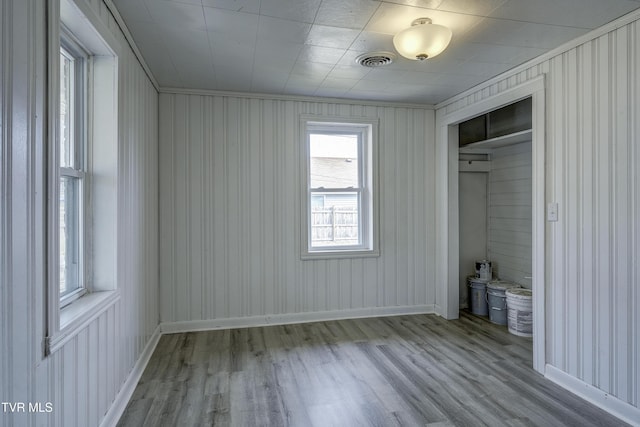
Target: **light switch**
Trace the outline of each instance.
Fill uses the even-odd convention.
[[[558,203],[554,202],[552,202],[547,204],[547,221],[551,222],[555,222],[558,221]]]

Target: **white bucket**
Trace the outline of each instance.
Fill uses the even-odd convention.
[[[489,320],[493,323],[501,325],[507,325],[507,306],[505,293],[507,289],[518,288],[521,286],[512,282],[497,280],[487,283],[487,297]]]
[[[469,278],[470,296],[470,300],[471,312],[476,315],[487,316],[488,312],[488,308],[486,298],[486,289],[487,281],[477,278]]]
[[[527,289],[518,288],[516,289],[509,289],[505,291],[508,311],[508,328],[509,332],[515,335],[527,337],[532,337],[533,333],[532,295],[531,290]]]
[[[492,269],[491,262],[486,260],[482,260],[480,261],[476,261],[475,264],[476,278],[486,281],[490,281],[492,278]]]

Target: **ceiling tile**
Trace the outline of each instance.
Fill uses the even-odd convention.
[[[306,39],[306,44],[317,46],[348,49],[361,32],[359,30],[321,25],[313,25]]]
[[[299,75],[293,75],[289,77],[284,89],[285,93],[291,93],[299,95],[313,96],[322,83],[322,79],[307,77]]]
[[[284,72],[282,68],[261,64],[260,66],[256,66],[252,75],[252,90],[258,90],[263,92],[270,88],[276,93],[280,93],[284,88],[289,76],[289,72]]]
[[[351,65],[337,65],[330,71],[329,76],[330,78],[345,79],[355,79],[359,80],[371,71],[371,68],[362,67],[356,64]]]
[[[151,2],[165,1],[169,2],[187,4],[191,4],[200,6],[202,5],[201,0],[147,0],[145,1]]]
[[[259,39],[256,45],[255,54],[256,63],[262,63],[271,64],[275,66],[280,66],[284,68],[289,68],[293,66],[297,60],[300,53],[304,46],[305,45],[299,43],[283,42],[267,41]]]
[[[482,76],[488,78],[490,77],[508,70],[514,65],[494,62],[482,62],[470,60],[463,63],[462,66],[454,73],[457,74],[463,75]]]
[[[315,21],[316,24],[347,28],[360,29],[364,27],[378,7],[380,3],[372,0],[324,0],[319,9]]]
[[[216,85],[211,49],[207,33],[206,31],[201,31],[178,28],[174,28],[172,31],[164,34],[166,40],[165,44],[168,51],[170,51],[173,62],[184,83],[195,84],[197,81],[199,85],[203,85],[208,79],[212,80],[211,84],[204,85],[208,87]]]
[[[386,51],[395,52],[395,49],[393,45],[393,36],[389,34],[379,33],[371,31],[362,31],[349,49],[361,52]]]
[[[178,26],[183,29],[196,30],[206,30],[203,7],[198,5],[160,0],[145,0],[151,16],[156,23],[162,26],[169,28]]]
[[[440,10],[484,17],[489,16],[496,9],[509,1],[507,0],[443,0],[438,9]]]
[[[321,84],[320,88],[327,88],[347,90],[353,87],[360,79],[339,78],[331,77],[327,77]]]
[[[260,2],[253,0],[201,0],[203,6],[212,7],[237,12],[257,14],[259,13]]]
[[[243,70],[247,68],[251,69],[253,66],[255,51],[254,46],[238,42],[230,43],[225,40],[213,39],[210,41],[211,49],[215,59],[213,64],[230,64],[232,63]]]
[[[291,76],[303,76],[306,78],[320,81],[324,80],[328,73],[332,70],[333,66],[329,64],[318,63],[312,62],[297,62],[291,71]]]
[[[312,25],[283,19],[264,16],[260,16],[258,26],[258,39],[260,40],[281,42],[298,43],[302,42],[306,39]]]
[[[152,22],[153,20],[145,4],[144,0],[114,0],[115,5],[127,23],[131,21],[137,21]]]
[[[585,34],[587,30],[579,28],[539,24],[491,18],[487,18],[472,30],[467,36],[472,38],[475,42],[498,45],[504,45],[545,49],[551,49],[560,45],[581,35]]]
[[[374,90],[383,91],[390,85],[383,80],[375,79],[362,79],[355,84],[351,90],[359,90],[370,91]]]
[[[216,69],[216,77],[218,81],[225,82],[223,86],[217,85],[216,90],[232,91],[247,92],[251,90],[251,75],[246,73],[240,72],[240,73],[232,68],[222,66],[220,69]]]
[[[223,37],[232,42],[255,43],[257,37],[258,19],[258,15],[245,13],[231,12],[227,10],[204,7],[204,13],[207,31],[215,35],[215,37]]]
[[[399,77],[397,79],[401,82],[409,85],[432,84],[440,79],[441,75],[437,73],[421,72],[410,71],[408,72],[398,73]]]
[[[260,14],[266,16],[281,18],[294,21],[308,23],[313,23],[318,9],[322,0],[260,0]]]
[[[388,3],[392,3],[400,5],[416,7],[422,8],[435,9],[439,8],[443,1],[444,0],[382,0],[383,2]]]
[[[340,49],[316,46],[309,45],[305,45],[299,56],[298,61],[304,61],[335,65],[342,57],[345,53],[345,49]]]
[[[300,85],[293,84],[289,84],[285,87],[284,92],[289,95],[300,96],[315,96],[315,94],[317,89],[316,85],[312,87],[305,83],[298,84]]]
[[[199,57],[211,57],[211,52],[208,33],[206,31],[187,29],[189,28],[175,27],[170,29],[166,29],[163,33],[163,38],[166,46],[172,53],[176,57],[180,56],[182,60],[187,60],[191,59],[191,55]]]
[[[128,27],[137,43],[138,47],[141,51],[145,60],[151,69],[159,84],[169,87],[182,87],[182,81],[172,60],[172,52],[169,51],[164,41],[162,31],[156,24],[147,22],[133,21]]]
[[[577,4],[571,2],[552,0],[510,0],[492,13],[492,17],[529,22],[563,26],[568,26],[593,29],[620,16],[638,8],[638,2],[626,0],[582,0]]]
[[[386,92],[375,89],[361,89],[355,87],[345,93],[344,97],[351,99],[356,99],[368,101],[393,101],[398,98],[391,92]]]
[[[313,96],[329,98],[344,98],[347,91],[345,89],[337,88],[318,87],[314,93]]]
[[[439,80],[437,81],[438,85],[442,85],[444,87],[454,87],[465,88],[472,87],[485,81],[488,80],[485,76],[477,75],[470,75],[456,74],[452,73],[444,75],[446,74],[441,75]],[[465,89],[460,89],[459,92],[463,91]]]

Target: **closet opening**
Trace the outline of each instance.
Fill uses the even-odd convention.
[[[513,283],[531,292],[529,299],[530,309],[529,331],[533,342],[533,368],[544,375],[545,363],[545,262],[544,127],[545,105],[544,77],[542,76],[484,99],[478,99],[459,109],[451,108],[451,112],[443,111],[438,118],[438,127],[443,143],[440,153],[443,165],[437,176],[445,180],[446,193],[441,196],[447,201],[438,212],[439,230],[442,239],[442,282],[437,298],[438,310],[446,319],[458,318],[460,310],[472,310],[473,297],[477,297],[474,286],[470,286],[469,278],[487,278],[487,267],[491,267],[490,279]],[[507,299],[506,287],[489,296],[485,285],[483,296],[485,300],[501,294]],[[489,319],[489,304],[484,315]],[[494,320],[505,321],[498,316]]]
[[[477,315],[487,316],[492,323],[508,326],[511,332],[524,336],[532,336],[532,302],[530,297],[522,296],[523,302],[529,306],[519,310],[507,310],[507,289],[512,288],[531,289],[532,275],[532,126],[531,96],[508,105],[462,122],[458,125],[459,161],[459,306]]]

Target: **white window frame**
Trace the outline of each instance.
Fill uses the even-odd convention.
[[[378,220],[377,169],[377,139],[378,123],[377,119],[333,117],[301,116],[300,123],[302,145],[301,154],[301,228],[300,232],[301,252],[301,259],[321,259],[367,257],[379,256],[378,232],[379,228]],[[310,134],[342,134],[347,133],[357,135],[358,141],[358,188],[312,188],[310,173]],[[311,220],[312,200],[313,195],[336,193],[344,193],[345,191],[357,193],[359,218],[358,223],[359,244],[352,245],[312,246],[311,238],[312,232]]]
[[[72,251],[77,253],[78,270],[77,275],[77,285],[72,291],[60,296],[60,308],[64,307],[86,294],[87,290],[86,278],[88,278],[86,260],[84,254],[86,248],[91,245],[87,242],[88,234],[85,227],[88,201],[89,199],[86,168],[86,158],[89,147],[87,123],[89,105],[87,101],[88,87],[88,80],[91,73],[91,57],[86,50],[63,25],[60,31],[60,52],[73,61],[72,80],[69,109],[71,113],[70,128],[71,144],[73,151],[72,165],[62,166],[59,161],[58,167],[59,185],[64,177],[78,181],[78,191],[76,203],[77,226],[73,233],[77,246],[68,248]],[[59,242],[62,237],[58,236]]]
[[[118,301],[120,293],[117,287],[118,199],[118,85],[120,70],[118,66],[119,43],[108,27],[84,0],[50,0],[47,10],[47,60],[48,160],[47,189],[48,193],[47,248],[47,308],[44,349],[45,356],[55,352],[87,326],[94,319]],[[61,45],[74,57],[82,51],[86,61],[85,92],[77,102],[83,104],[82,125],[74,127],[74,138],[83,138],[84,142],[76,160],[71,167],[60,167],[60,63]],[[79,201],[81,238],[82,288],[69,297],[60,298],[60,181],[65,176],[82,179]]]

